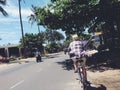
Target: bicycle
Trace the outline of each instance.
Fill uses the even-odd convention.
[[[78,74],[80,79],[79,79],[81,82],[83,90],[87,90],[88,83],[87,78],[87,73],[85,67],[86,60],[85,62],[85,57],[81,57],[83,58],[79,58],[78,61]]]

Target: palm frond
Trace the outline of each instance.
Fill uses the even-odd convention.
[[[6,0],[0,0],[0,4],[5,5],[6,5]]]
[[[8,14],[0,5],[0,11],[4,16],[8,16]]]

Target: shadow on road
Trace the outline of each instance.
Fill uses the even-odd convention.
[[[54,54],[47,55],[43,58],[52,58],[59,57],[60,54],[58,53],[56,53]]]
[[[62,68],[65,70],[69,70],[67,71],[72,70],[74,69],[73,65],[73,61],[71,59],[67,59],[65,60],[60,62],[56,62],[60,65],[62,65]]]
[[[74,69],[73,62],[71,59],[65,59],[65,60],[57,62],[56,63],[60,65],[61,65],[64,70],[69,70],[67,71],[72,70]],[[87,90],[107,90],[106,86],[102,85],[104,84],[99,84],[95,85],[91,83],[89,84],[91,85],[87,86]]]
[[[100,84],[99,85],[93,86],[88,86],[87,89],[90,90],[107,90],[107,89],[104,85]]]

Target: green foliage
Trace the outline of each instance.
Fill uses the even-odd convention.
[[[8,13],[3,9],[2,5],[6,5],[6,0],[0,0],[0,11],[4,16],[8,16]]]
[[[34,52],[36,48],[40,50],[42,52],[43,52],[43,48],[44,49],[42,45],[44,43],[47,41],[51,42],[49,43],[48,44],[46,47],[46,50],[50,52],[57,52],[57,50],[59,50],[61,46],[60,45],[59,43],[55,44],[57,43],[54,43],[64,39],[64,36],[60,33],[56,31],[52,31],[52,32],[51,34],[51,30],[48,30],[44,32],[40,32],[39,34],[26,33],[24,37],[25,45],[26,48],[30,50],[30,52]],[[23,43],[22,45],[22,39],[20,41],[22,47]]]
[[[56,29],[60,29],[60,28],[64,31],[66,31],[66,33],[75,33],[75,32],[80,33],[82,33],[80,32],[84,30],[84,27],[91,25],[88,23],[92,23],[96,21],[96,18],[99,18],[102,12],[107,11],[106,10],[108,6],[109,9],[109,5],[111,5],[113,3],[118,2],[118,0],[52,0],[53,3],[49,4],[48,5],[48,6],[43,7],[39,7],[37,11],[38,11],[37,13],[39,17],[38,17],[40,20],[40,24],[43,25],[47,26],[49,28]],[[104,11],[103,10],[104,7]]]
[[[66,35],[73,34],[77,33],[78,35],[82,35],[83,31],[85,31],[86,28],[89,28],[89,32],[100,31],[101,31],[105,34],[104,37],[106,43],[110,42],[107,40],[111,38],[112,38],[112,43],[114,43],[113,47],[118,41],[120,44],[120,0],[51,0],[51,3],[43,7],[38,7],[36,11],[37,11],[38,18],[40,22],[39,23],[39,24],[44,26],[50,29],[60,29],[66,32]],[[116,38],[118,38],[117,42],[116,39]],[[110,45],[109,43],[108,45]]]
[[[49,43],[51,44],[47,44],[45,47],[45,50],[50,53],[57,52],[60,50],[60,44],[54,43]]]
[[[64,37],[60,32],[53,30],[47,29],[45,32],[45,37],[47,42],[48,40],[48,43],[52,43],[57,42],[64,39]]]
[[[43,8],[39,7],[41,8],[38,8],[43,10],[40,12],[38,12],[39,16],[42,16],[38,18],[40,19],[40,24],[43,25],[47,26],[48,28],[55,29],[63,29],[61,30],[66,31],[66,34],[82,33],[82,30],[83,32],[85,28],[84,27],[86,26],[83,26],[89,22],[88,12],[89,10],[88,11],[88,6],[85,6],[90,4],[87,4],[91,1],[87,0],[83,0],[85,1],[81,0],[57,0],[52,2],[54,2],[54,4],[52,4],[49,6],[48,7],[50,8],[46,8],[47,6]],[[46,12],[48,11],[49,13]]]
[[[32,50],[33,49],[38,48],[40,51],[42,49],[42,45],[45,39],[44,38],[44,33],[42,32],[39,34],[32,34],[26,33],[24,37],[25,42],[25,46],[30,49]],[[22,43],[22,38],[20,41],[21,45]]]
[[[67,48],[72,40],[68,40],[64,41],[63,47],[66,48]]]

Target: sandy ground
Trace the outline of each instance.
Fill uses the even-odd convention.
[[[120,90],[120,70],[107,70],[103,72],[96,71],[98,72],[94,72],[88,71],[88,77],[89,77],[92,84],[95,85],[102,85],[107,88],[105,89],[108,90]]]
[[[103,86],[107,88],[105,89],[99,89],[102,90],[120,90],[120,69],[115,69],[109,68],[103,71],[98,70],[94,71],[90,71],[89,69],[88,74],[89,79],[90,77],[90,81],[92,84],[98,86],[96,85],[100,86],[98,85],[103,85]],[[95,50],[87,52],[91,55],[97,52],[98,51],[93,51]]]

